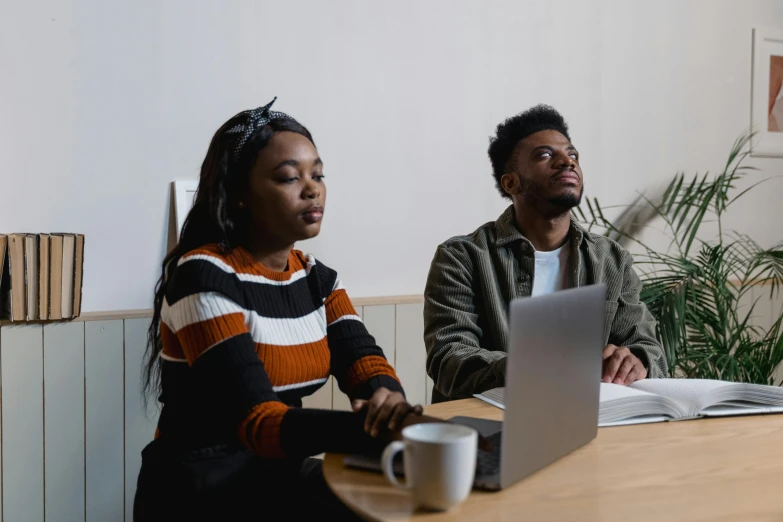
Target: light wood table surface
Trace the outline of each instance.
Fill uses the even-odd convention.
[[[615,521],[632,522],[655,521],[783,521],[783,414],[660,423],[599,429],[597,438],[589,444],[507,489],[496,493],[474,491],[466,501],[446,513],[416,513],[408,494],[389,485],[381,474],[344,468],[341,455],[327,454],[324,460],[324,472],[328,484],[343,502],[368,520],[387,521],[425,520],[429,521],[466,520],[497,521]],[[468,399],[427,407],[427,414],[446,419],[459,415],[502,420],[502,411],[476,399]]]

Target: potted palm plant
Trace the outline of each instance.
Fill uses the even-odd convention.
[[[634,257],[643,283],[641,298],[658,321],[657,336],[663,347],[673,376],[716,379],[763,384],[775,384],[776,370],[783,360],[783,316],[779,317],[766,329],[755,326],[752,319],[759,301],[770,299],[779,292],[783,278],[783,241],[769,249],[763,248],[746,234],[723,229],[723,217],[737,200],[769,178],[765,178],[740,191],[735,186],[754,169],[743,164],[752,132],[747,132],[735,142],[723,171],[718,176],[676,174],[664,188],[654,195],[640,194],[632,204],[624,206],[617,219],[609,220],[597,199],[585,199],[584,208],[577,208],[577,217],[590,229],[595,229],[627,246],[634,244],[642,252]],[[670,240],[668,247],[655,249],[647,245],[639,235],[654,223],[662,223]],[[704,238],[706,222],[717,228],[717,236]],[[764,296],[750,300],[752,288],[764,285]]]

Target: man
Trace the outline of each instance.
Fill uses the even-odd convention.
[[[514,202],[496,221],[485,224],[469,235],[454,237],[439,246],[433,259],[425,291],[424,315],[428,373],[434,381],[433,402],[462,398],[505,384],[506,354],[508,335],[507,313],[509,302],[515,298],[547,294],[564,288],[601,283],[607,284],[605,348],[603,354],[603,381],[627,385],[636,380],[667,375],[667,366],[662,349],[654,335],[654,319],[639,298],[641,283],[633,268],[631,255],[610,239],[587,232],[572,219],[570,210],[580,203],[583,191],[583,178],[577,150],[570,141],[567,124],[553,107],[539,105],[500,124],[488,150],[497,187],[502,196]]]

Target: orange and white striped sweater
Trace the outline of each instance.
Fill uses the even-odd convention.
[[[342,390],[351,398],[368,398],[380,387],[402,392],[398,378],[353,307],[334,270],[316,262],[313,257],[293,250],[284,273],[264,268],[246,249],[238,247],[227,253],[212,244],[187,253],[170,272],[161,315],[162,410],[158,426],[160,437],[187,450],[239,441],[260,456],[273,458],[300,457],[328,451],[356,451],[372,443],[362,429],[362,418],[354,413],[301,408],[301,399],[324,385],[333,374]]]

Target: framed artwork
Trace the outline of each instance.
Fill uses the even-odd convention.
[[[193,205],[198,185],[198,180],[182,180],[178,181],[173,181],[171,185],[174,196],[174,217],[177,229],[177,240],[182,232],[183,225],[188,213]]]
[[[783,29],[774,30],[755,28],[754,32],[752,82],[752,105],[751,126],[756,132],[751,144],[751,152],[752,156],[783,157]]]

